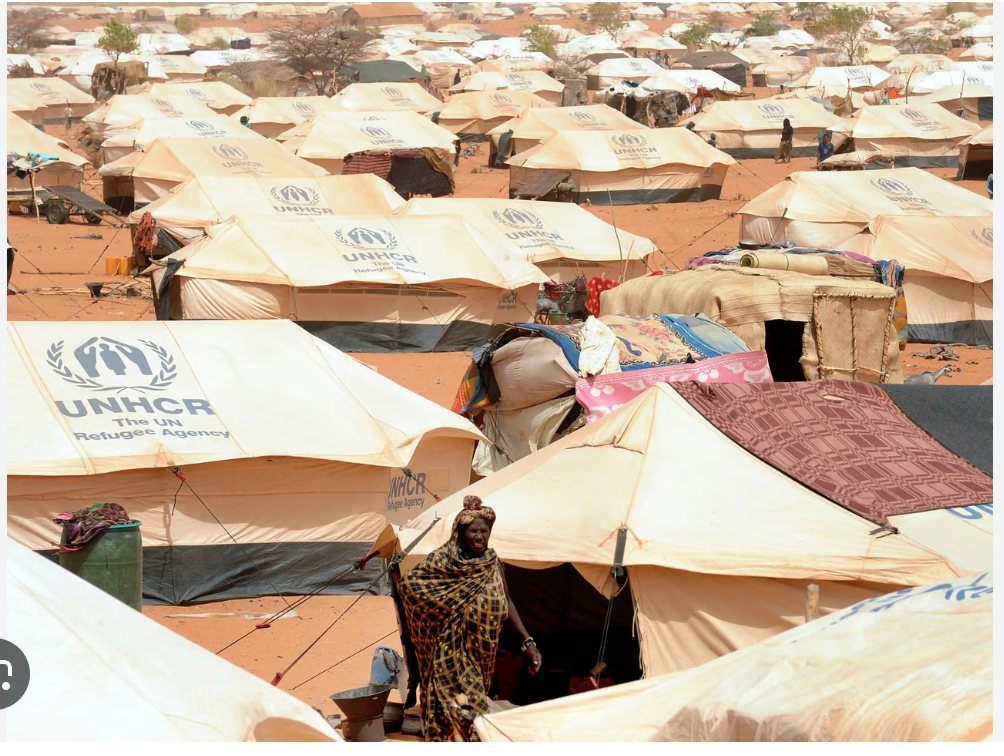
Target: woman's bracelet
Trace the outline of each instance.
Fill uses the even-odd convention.
[[[521,650],[526,651],[530,645],[535,645],[535,642],[532,636],[528,636],[523,642],[521,646]]]

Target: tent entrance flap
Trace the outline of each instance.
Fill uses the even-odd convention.
[[[555,190],[558,185],[568,180],[571,175],[566,171],[552,171],[544,170],[535,174],[522,186],[514,191],[514,197],[520,199],[536,199],[544,196]]]
[[[502,637],[497,665],[496,683],[500,700],[508,700],[521,706],[570,695],[573,680],[591,691],[590,671],[595,663],[608,607],[608,599],[586,580],[572,564],[567,564],[538,570],[505,564],[506,583],[528,632],[532,635],[543,657],[543,667],[537,675],[531,676],[526,670],[526,656],[520,652],[521,638],[507,632]],[[607,666],[601,677],[604,685],[610,680],[620,683],[641,679],[640,646],[634,631],[634,610],[630,585],[613,599],[605,659]]]

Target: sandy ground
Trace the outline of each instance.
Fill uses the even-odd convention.
[[[19,253],[11,281],[21,294],[7,297],[7,320],[154,320],[148,286],[131,286],[134,295],[126,296],[131,277],[105,275],[105,257],[130,255],[129,233],[104,224],[92,227],[78,220],[56,227],[23,215],[8,216],[8,237]],[[268,629],[258,630],[220,655],[265,680],[286,669],[333,621],[344,615],[283,679],[279,687],[327,714],[338,713],[330,694],[367,684],[373,650],[381,643],[400,650],[392,605],[387,597],[316,597],[297,610],[301,617],[279,620]],[[737,242],[740,221],[735,212],[745,203],[797,170],[812,170],[812,159],[796,159],[789,165],[776,165],[770,160],[743,161],[728,173],[721,200],[702,203],[606,208],[589,206],[588,211],[626,231],[652,238],[664,254],[655,264],[661,267],[683,267],[687,258]],[[285,606],[282,598],[217,602],[191,607],[145,607],[143,613],[215,654],[255,626],[237,616],[212,619],[166,615],[210,613],[275,612]],[[376,367],[382,375],[444,407],[449,407],[471,356],[467,353],[354,355]],[[457,173],[459,197],[506,197],[508,172],[484,167],[487,155],[483,152],[463,159]],[[940,385],[979,384],[992,376],[992,351],[957,346],[962,359],[953,365],[961,370]],[[905,374],[934,370],[944,364],[909,355],[927,348],[923,345],[908,345],[902,355]],[[516,34],[529,21],[525,19],[483,25],[502,34]],[[86,293],[85,282],[104,282],[111,295],[95,301]],[[89,171],[85,189],[100,199],[100,181]],[[981,195],[985,189],[981,181],[958,184]],[[272,23],[253,21],[244,25],[250,31],[260,31]],[[67,28],[92,28],[93,22],[67,22]],[[660,31],[675,20],[649,24]],[[949,179],[951,171],[934,171]],[[767,90],[757,90],[757,97],[767,96]],[[101,239],[80,238],[99,233]]]

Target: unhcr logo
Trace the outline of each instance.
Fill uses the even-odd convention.
[[[247,160],[249,157],[247,152],[238,146],[224,143],[225,144],[214,145],[212,148],[213,153],[222,160]]]
[[[519,73],[510,73],[505,75],[508,80],[513,83],[526,83],[526,77]]]
[[[580,123],[585,124],[595,123],[598,119],[591,113],[586,111],[572,111],[570,114],[572,118]]]
[[[514,105],[512,98],[505,94],[501,93],[495,93],[490,96],[492,100],[501,105]]]
[[[383,87],[381,91],[389,97],[394,98],[399,98],[403,97],[403,93],[398,88],[394,87]]]
[[[786,112],[782,106],[770,103],[765,103],[757,106],[762,113],[770,115],[781,115]]]
[[[136,345],[106,337],[92,337],[68,353],[64,341],[54,342],[46,352],[46,362],[56,375],[75,387],[100,392],[113,392],[120,393],[126,390],[147,391],[163,391],[172,384],[177,376],[174,358],[163,348],[151,341],[140,341]]]
[[[847,69],[846,70],[849,78],[858,79],[865,77],[865,73],[864,68],[852,67]]]
[[[638,134],[632,132],[611,136],[611,141],[616,144],[622,147],[640,147],[647,144],[647,138]]]
[[[904,183],[896,180],[883,178],[884,179],[873,180],[870,182],[873,186],[887,194],[912,194],[912,190]]]
[[[395,249],[398,245],[398,241],[395,235],[388,230],[380,229],[380,230],[362,227],[355,227],[346,231],[340,229],[335,231],[334,236],[341,243],[352,248],[362,250],[388,250]]]
[[[293,103],[293,107],[300,113],[304,115],[311,116],[315,115],[316,113],[315,109],[310,103],[297,101]]]
[[[41,82],[33,82],[28,86],[37,92],[51,95],[55,94],[49,85]]]
[[[537,215],[529,211],[511,207],[501,211],[497,210],[493,211],[493,216],[497,222],[508,227],[517,229],[534,228],[543,228],[543,223]]]
[[[978,243],[991,249],[993,249],[993,228],[984,227],[978,235],[974,229],[970,233],[973,239]]]
[[[188,126],[200,132],[213,131],[215,130],[212,124],[203,121],[197,120],[190,120],[186,122]]]
[[[287,185],[283,187],[271,187],[270,192],[271,196],[277,201],[289,205],[315,205],[319,203],[320,199],[320,194],[314,189],[307,187],[300,187],[293,185]]]
[[[365,126],[360,130],[366,135],[376,139],[387,139],[392,137],[392,135],[388,130],[378,126]]]
[[[204,101],[208,101],[208,96],[201,90],[194,87],[190,87],[185,89],[190,95],[199,100]]]
[[[913,121],[917,122],[926,121],[927,117],[921,112],[911,108],[906,108],[901,112],[908,118]]]

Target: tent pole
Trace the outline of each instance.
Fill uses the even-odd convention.
[[[36,223],[40,223],[40,216],[37,201],[35,182],[35,171],[29,171],[29,178],[32,194],[32,202],[36,215]]]
[[[806,591],[806,602],[805,619],[806,623],[819,618],[818,606],[819,598],[819,587],[815,584],[808,584]]]
[[[615,236],[617,240],[619,255],[621,263],[620,277],[619,278],[618,283],[623,283],[623,280],[626,274],[626,261],[623,254],[622,247],[614,216],[614,206],[611,193],[608,187],[607,191],[609,204],[611,209],[611,221],[615,231]]]

